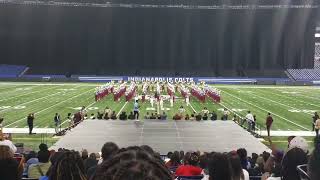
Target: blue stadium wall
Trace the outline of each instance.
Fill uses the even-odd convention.
[[[110,8],[86,7],[37,6],[0,4],[0,64],[22,64],[31,67],[31,72],[38,74],[88,74],[127,75],[192,76],[244,76],[253,71],[254,76],[273,74],[272,72],[280,72],[287,68],[309,68],[313,67],[315,25],[317,17],[317,9],[286,9],[244,10],[205,10],[170,8]]]

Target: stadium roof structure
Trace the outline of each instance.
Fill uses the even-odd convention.
[[[0,4],[13,4],[36,5],[42,5],[65,6],[77,6],[100,7],[112,7],[135,8],[173,8],[196,9],[276,9],[299,8],[319,8],[320,2],[313,0],[248,0],[197,0],[0,0]]]

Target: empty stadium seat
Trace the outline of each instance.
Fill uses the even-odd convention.
[[[29,68],[25,66],[14,65],[10,65],[0,64],[0,77],[18,77],[24,72]]]
[[[287,69],[287,74],[290,78],[290,75],[294,80],[298,81],[305,80],[320,80],[320,69]]]

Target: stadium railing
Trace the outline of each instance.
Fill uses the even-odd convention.
[[[236,113],[231,111],[233,113],[237,116],[238,120],[237,121],[233,121],[236,123],[244,129],[246,130],[256,137],[262,137],[262,131],[266,129],[263,128],[265,127],[261,125],[256,122],[254,129],[251,129],[253,128],[248,126],[250,126],[247,122],[245,118],[240,115]]]
[[[60,131],[53,135],[54,136],[61,136],[65,135],[66,132],[69,131],[74,128],[83,121],[80,121],[80,122],[73,124],[61,130],[61,129],[58,130]]]
[[[305,164],[297,166],[297,170],[299,174],[300,178],[300,180],[310,180],[310,178],[308,174],[307,173],[307,164]]]

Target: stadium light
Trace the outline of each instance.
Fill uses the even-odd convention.
[[[315,36],[317,38],[319,38],[320,37],[320,33],[316,33]]]

